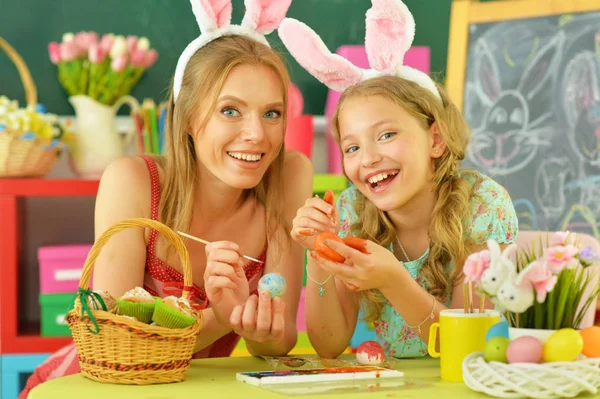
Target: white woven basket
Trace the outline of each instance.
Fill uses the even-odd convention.
[[[538,398],[543,399],[565,397],[573,397],[585,392],[595,394],[599,392],[600,386],[600,358],[578,360],[571,362],[558,362],[537,364],[525,363],[518,363],[508,364],[497,362],[485,362],[482,352],[476,352],[467,356],[463,362],[463,378],[465,383],[470,389],[500,398]]]

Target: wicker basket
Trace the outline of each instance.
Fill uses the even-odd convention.
[[[500,398],[538,398],[542,399],[566,397],[574,397],[582,393],[598,394],[600,388],[600,358],[593,358],[579,360],[571,362],[557,362],[537,364],[525,363],[518,363],[508,364],[497,362],[485,362],[482,352],[476,352],[467,356],[463,362],[463,380],[470,389]]]
[[[82,307],[82,300],[86,305],[89,284],[93,266],[102,248],[113,235],[125,229],[133,227],[143,227],[157,230],[171,241],[182,261],[185,287],[193,286],[191,267],[187,250],[179,236],[162,223],[143,218],[125,220],[113,225],[96,240],[85,262],[79,287],[79,293],[76,297],[74,307],[67,315],[67,321],[71,330],[78,353],[82,375],[96,381],[109,383],[141,385],[184,381],[191,360],[196,339],[200,331],[202,322],[202,312],[198,312],[198,319],[194,325],[181,329],[173,329],[157,326],[153,326],[109,312],[100,310],[92,310],[88,306]],[[187,298],[189,293],[185,288],[181,297]]]
[[[5,129],[0,132],[0,177],[43,177],[51,171],[61,146],[52,146],[48,147],[51,141],[38,138],[23,140],[21,135],[28,133],[12,129]],[[0,47],[14,63],[18,71],[25,90],[26,101],[28,106],[37,107],[37,90],[30,73],[25,63],[13,47],[12,47],[0,36]]]

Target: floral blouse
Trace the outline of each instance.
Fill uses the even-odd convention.
[[[493,239],[502,244],[513,243],[516,239],[518,228],[518,222],[513,204],[507,191],[499,184],[485,175],[476,172],[472,174],[465,174],[461,176],[472,185],[474,194],[470,200],[471,215],[470,222],[465,222],[465,239],[476,245],[484,245],[488,239]],[[423,356],[427,354],[427,345],[407,325],[403,318],[388,301],[383,307],[381,319],[374,322],[377,340],[383,347],[389,356],[400,358]],[[341,227],[338,235],[343,238],[350,234],[351,225],[358,219],[354,206],[356,199],[362,195],[355,186],[350,186],[340,196],[338,200]],[[428,249],[420,258],[403,264],[410,274],[422,287],[426,288],[426,283],[420,275],[420,271],[428,255]],[[444,306],[449,306],[452,300],[451,292]],[[447,268],[448,273],[452,273],[453,265],[449,264]],[[389,245],[388,250],[393,251],[393,245]]]

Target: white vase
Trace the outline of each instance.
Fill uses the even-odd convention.
[[[124,155],[135,134],[134,130],[121,137],[116,127],[116,114],[121,106],[127,104],[136,112],[140,107],[139,102],[131,96],[122,96],[112,107],[98,102],[86,95],[69,96],[69,100],[75,111],[75,125],[76,141],[70,149],[71,167],[78,176],[85,179],[99,179],[107,166],[114,160]]]
[[[517,338],[524,336],[531,336],[539,339],[544,344],[548,338],[558,330],[542,329],[537,329],[521,328],[509,327],[509,338],[511,341]]]

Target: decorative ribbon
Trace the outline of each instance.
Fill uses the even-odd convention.
[[[100,308],[105,311],[108,311],[105,303],[101,296],[97,293],[89,290],[88,289],[78,288],[78,295],[80,299],[82,310],[81,317],[84,318],[86,313],[92,322],[96,329],[94,332],[88,325],[88,330],[93,334],[99,334],[99,326],[88,303],[88,298],[92,301],[93,307],[99,310]]]
[[[162,289],[164,294],[167,295],[182,296],[183,292],[186,291],[188,292],[188,300],[190,301],[190,305],[196,310],[201,310],[206,308],[208,304],[208,299],[205,297],[204,301],[200,304],[193,302],[200,297],[200,291],[197,287],[193,286],[185,286],[183,282],[172,281],[163,283]]]

